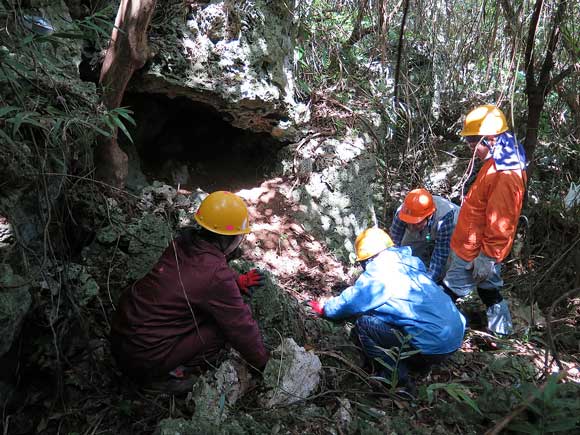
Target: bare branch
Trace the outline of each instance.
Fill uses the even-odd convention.
[[[554,64],[554,54],[560,35],[560,26],[564,16],[567,4],[567,0],[560,0],[558,4],[558,8],[555,14],[552,25],[545,58],[542,67],[538,83],[540,85],[545,83],[544,92],[545,94],[547,92],[549,83],[549,76]]]
[[[526,45],[524,61],[524,66],[526,73],[526,84],[530,92],[536,85],[534,73],[534,43],[539,19],[543,4],[543,0],[536,0],[532,17],[530,23]]]
[[[501,6],[504,12],[505,18],[506,16],[507,28],[508,32],[513,39],[516,39],[518,34],[518,28],[517,24],[516,15],[514,9],[508,0],[501,0]]]
[[[571,65],[562,71],[551,79],[546,87],[546,92],[557,86],[557,85],[567,77],[579,67],[578,65]]]
[[[397,103],[399,82],[401,57],[402,55],[404,40],[404,32],[406,21],[410,0],[405,0],[404,7],[399,36],[397,54],[396,68],[395,72],[394,83],[394,98],[396,104]]]

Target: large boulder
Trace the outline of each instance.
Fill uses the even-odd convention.
[[[171,97],[184,97],[194,102],[204,103],[214,108],[233,126],[257,132],[265,132],[281,138],[293,135],[292,125],[306,114],[306,107],[293,101],[294,87],[292,71],[293,43],[296,31],[292,20],[294,1],[276,2],[261,0],[248,0],[243,2],[231,0],[209,2],[189,2],[188,11],[182,1],[174,1],[156,11],[149,37],[153,57],[150,63],[130,84],[129,91],[136,93],[160,94]]]
[[[294,175],[296,179],[294,188],[287,195],[303,206],[304,210],[297,212],[296,219],[302,223],[306,231],[325,243],[338,258],[346,262],[354,262],[354,240],[361,231],[377,224],[372,193],[377,174],[376,161],[372,154],[366,151],[370,140],[367,136],[352,132],[338,139],[332,138],[314,138],[294,149],[290,148],[284,152],[290,151],[291,155],[281,155],[283,173]]]

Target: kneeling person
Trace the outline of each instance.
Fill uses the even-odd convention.
[[[112,322],[112,351],[122,370],[140,382],[171,380],[170,374],[178,376],[184,370],[198,371],[206,368],[228,343],[238,351],[250,365],[259,370],[263,369],[269,358],[257,325],[241,293],[250,293],[252,286],[263,283],[263,277],[255,270],[239,276],[228,266],[227,259],[241,243],[245,234],[249,233],[248,211],[242,199],[232,193],[220,191],[211,194],[203,200],[195,216],[196,221],[202,226],[201,232],[190,229],[172,242],[150,272],[125,291],[121,298]]]
[[[411,246],[413,256],[419,257],[428,267],[428,276],[438,283],[442,280],[448,267],[451,237],[456,224],[459,213],[459,207],[443,197],[431,195],[427,190],[422,188],[413,190],[406,196],[403,203],[396,212],[390,230],[390,234],[396,246]]]
[[[397,367],[398,384],[404,387],[412,385],[408,377],[409,369],[421,371],[426,370],[433,364],[440,363],[461,346],[465,330],[465,320],[449,296],[428,277],[426,268],[422,261],[411,255],[410,247],[395,247],[387,233],[377,228],[370,228],[360,234],[355,242],[357,259],[365,270],[353,285],[346,289],[338,296],[327,300],[311,303],[312,308],[322,316],[332,319],[343,319],[357,316],[354,331],[360,342],[363,350],[371,363],[378,358],[385,363],[378,374],[390,380],[394,377],[390,367]],[[420,351],[405,359],[395,361],[391,355],[382,350],[402,347],[401,337],[407,337],[411,349]]]

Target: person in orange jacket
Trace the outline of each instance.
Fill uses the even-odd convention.
[[[451,239],[451,264],[442,283],[454,298],[465,296],[477,288],[479,296],[487,308],[487,326],[489,331],[498,335],[510,335],[513,328],[509,307],[500,292],[503,282],[500,274],[502,262],[510,252],[515,235],[526,188],[526,159],[523,147],[508,129],[506,118],[502,111],[494,105],[483,105],[469,112],[460,135],[465,139],[477,157],[484,162],[463,201],[456,226]]]

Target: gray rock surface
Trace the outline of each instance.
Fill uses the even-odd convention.
[[[263,406],[272,407],[279,405],[288,405],[310,396],[319,384],[322,367],[320,359],[311,351],[307,351],[302,347],[298,346],[292,338],[285,338],[279,347],[274,350],[264,372],[264,384],[271,389],[262,398]]]
[[[266,132],[280,138],[287,138],[295,134],[293,125],[308,116],[306,106],[294,102],[294,81],[292,71],[293,43],[296,30],[293,23],[294,1],[274,2],[263,0],[224,0],[209,2],[191,2],[189,10],[184,10],[182,2],[175,2],[156,13],[150,34],[151,49],[155,54],[150,65],[131,81],[130,88],[131,92],[160,94],[172,97],[183,97],[212,106],[233,126],[257,132]]]
[[[305,206],[306,212],[298,212],[297,217],[303,224],[305,229],[319,240],[324,242],[343,261],[354,261],[354,239],[363,230],[377,223],[372,197],[373,185],[376,181],[376,163],[374,157],[366,151],[369,138],[354,133],[339,139],[312,139],[291,155],[281,156],[283,172],[296,176],[295,188],[285,193],[295,201]]]

